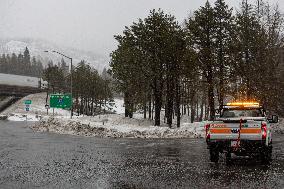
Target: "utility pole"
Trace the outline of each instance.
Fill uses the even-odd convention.
[[[53,51],[55,50],[51,51],[52,53],[56,53],[70,60],[71,64],[69,65],[71,66],[70,71],[70,83],[71,87],[70,85],[71,100],[71,114],[70,116],[72,120],[73,112],[73,80],[72,76],[73,68],[73,60],[72,58],[65,55],[64,54],[57,51]],[[46,52],[50,52],[48,51],[43,51]]]

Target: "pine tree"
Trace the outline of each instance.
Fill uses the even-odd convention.
[[[231,58],[233,53],[232,44],[234,33],[235,28],[234,27],[234,18],[232,15],[232,8],[229,8],[226,4],[224,0],[217,0],[215,3],[214,11],[215,27],[216,31],[215,36],[215,45],[216,61],[217,65],[216,66],[217,70],[216,77],[218,81],[217,87],[219,105],[224,105],[224,98],[226,94],[226,89],[230,83],[226,82],[229,78],[230,69],[230,63],[232,62]]]
[[[172,124],[172,116],[175,112],[178,118],[177,122],[179,127],[180,115],[180,69],[180,65],[183,60],[183,54],[185,45],[183,32],[173,16],[165,14],[162,10],[152,10],[147,18],[136,23],[131,26],[126,28],[122,36],[116,36],[116,39],[119,43],[118,49],[112,53],[111,70],[114,77],[122,90],[125,94],[125,98],[126,116],[130,115],[131,116],[136,104],[143,106],[144,116],[146,118],[147,100],[149,103],[148,110],[151,117],[151,103],[153,99],[155,111],[155,125],[160,125],[161,118],[160,117],[162,107],[164,104],[164,97],[165,95],[167,100],[166,110],[167,121],[170,127]]]
[[[29,74],[31,74],[31,69],[30,54],[28,49],[26,46],[23,56],[23,63],[24,73]]]
[[[18,66],[18,61],[17,56],[14,52],[13,54],[12,52],[11,61],[9,64],[9,72],[12,74],[19,74],[21,71]]]
[[[208,92],[207,96],[209,105],[210,115],[210,120],[213,120],[215,116],[215,107],[214,96],[215,98],[214,89],[214,71],[216,67],[216,63],[214,57],[214,35],[216,32],[216,25],[214,17],[214,10],[211,6],[209,2],[207,1],[204,7],[202,7],[194,13],[194,17],[189,19],[186,24],[187,30],[189,31],[188,35],[190,36],[190,41],[191,39],[193,44],[197,51],[197,55],[199,63],[199,68],[206,79]]]

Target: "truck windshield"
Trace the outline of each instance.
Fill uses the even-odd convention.
[[[241,109],[240,110],[236,109],[232,110],[233,109],[229,110],[231,109],[225,109],[223,112],[223,113],[221,117],[225,118],[242,117],[261,117],[263,116],[261,111],[258,109],[249,109],[245,110]]]

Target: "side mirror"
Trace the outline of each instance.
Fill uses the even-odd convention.
[[[268,120],[270,123],[278,123],[279,119],[278,120],[278,116],[274,115],[272,115],[272,118]]]
[[[272,122],[274,123],[278,123],[279,119],[277,115],[272,115]]]

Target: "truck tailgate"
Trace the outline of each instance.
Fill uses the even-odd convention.
[[[210,124],[209,132],[211,141],[212,140],[237,140],[239,136],[239,133],[240,123],[230,123],[218,122]],[[243,140],[261,140],[262,138],[261,121],[255,121],[251,120],[253,121],[247,121],[244,123],[242,123],[242,125],[240,133],[240,139]]]

